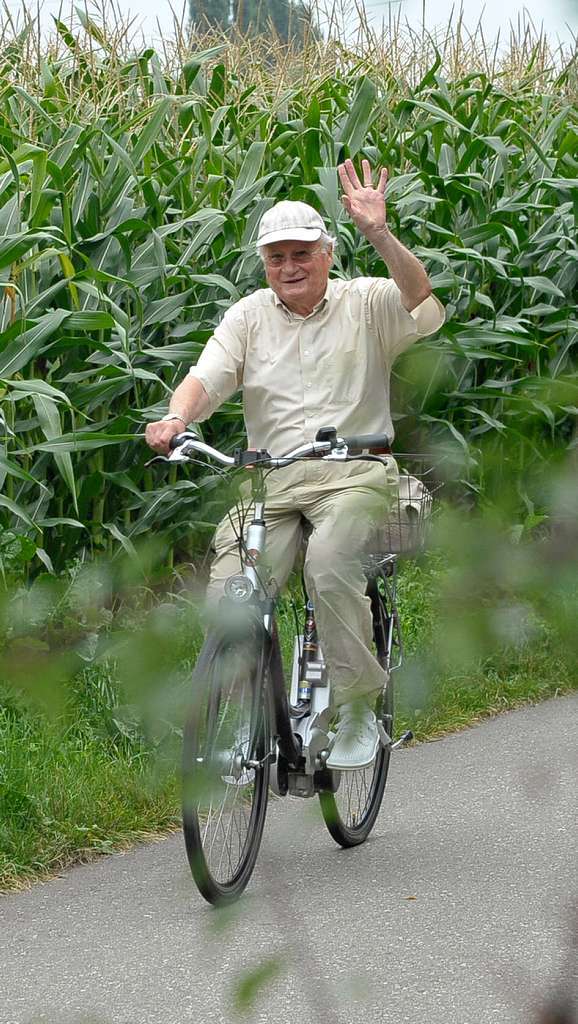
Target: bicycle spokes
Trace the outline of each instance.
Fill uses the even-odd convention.
[[[255,650],[234,640],[231,644],[222,643],[201,677],[196,679],[199,695],[185,738],[183,801],[185,833],[193,871],[202,891],[213,902],[226,898],[246,869],[254,841],[256,819],[260,816],[268,773],[266,742],[263,731],[262,690],[258,683],[260,668]]]

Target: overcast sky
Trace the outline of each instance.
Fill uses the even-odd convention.
[[[495,39],[499,29],[501,41],[509,37],[509,22],[516,26],[524,8],[532,19],[537,32],[542,24],[553,43],[560,41],[570,42],[573,34],[578,33],[578,0],[528,0],[524,3],[519,0],[486,0],[472,4],[470,0],[465,0],[466,11],[462,23],[472,32],[481,15],[485,41]],[[169,32],[172,24],[171,5],[169,0],[113,0],[122,13],[135,15],[146,36],[152,40],[159,35],[158,21],[163,33]],[[367,12],[376,28],[384,18],[387,24],[389,3],[395,15],[401,6],[402,21],[407,19],[412,28],[419,30],[422,18],[422,0],[365,0]],[[453,5],[451,0],[426,0],[425,24],[428,29],[447,25],[454,6],[453,23],[457,22],[458,0]],[[62,0],[41,0],[45,24],[49,19],[49,13],[57,13]],[[20,9],[20,0],[7,0],[7,5],[12,12]],[[182,0],[173,0],[173,7],[180,13],[183,9]],[[72,6],[71,0],[63,0],[64,10]],[[354,5],[352,0],[340,0],[346,7]],[[88,0],[89,11],[93,4]],[[83,5],[85,0],[75,0]]]

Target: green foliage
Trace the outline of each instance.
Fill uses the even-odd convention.
[[[526,701],[535,701],[578,687],[578,642],[575,625],[578,608],[578,552],[576,518],[562,515],[576,505],[576,475],[570,474],[551,488],[557,495],[551,508],[555,528],[538,536],[532,529],[525,536],[511,529],[506,513],[466,512],[447,507],[437,520],[434,532],[434,552],[419,561],[405,564],[400,577],[399,593],[405,644],[405,661],[397,677],[398,709],[397,728],[410,727],[418,739],[462,727],[474,720]]]
[[[450,470],[487,502],[504,493],[502,474],[507,466],[512,517],[520,522],[542,514],[543,469],[575,442],[576,389],[576,117],[572,63],[561,71],[527,65],[506,88],[504,74],[472,69],[454,76],[442,70],[440,54],[414,86],[369,55],[319,50],[318,44],[286,63],[245,62],[235,40],[217,43],[165,65],[153,50],[120,54],[106,29],[86,20],[82,33],[58,24],[61,49],[31,60],[29,33],[7,44],[2,65],[0,185],[0,393],[4,426],[0,423],[0,523],[36,546],[30,570],[59,569],[75,558],[130,549],[151,532],[165,544],[166,558],[189,559],[204,546],[220,510],[212,469],[177,476],[144,469],[143,423],[164,413],[170,392],[196,357],[229,303],[264,283],[254,244],[257,220],[277,199],[288,197],[315,202],[339,239],[336,274],[385,274],[375,251],[355,233],[340,205],[336,166],[346,155],[389,166],[388,215],[394,233],[423,261],[448,315],[439,334],[408,353],[395,372],[396,428],[400,449],[452,448],[459,456]],[[238,444],[243,432],[239,400],[233,398],[203,428],[224,449]]]

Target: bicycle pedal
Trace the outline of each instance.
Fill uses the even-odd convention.
[[[406,743],[413,739],[413,733],[411,730],[407,730],[396,742],[391,745],[391,750],[393,751],[398,749]]]

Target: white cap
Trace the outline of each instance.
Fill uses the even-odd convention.
[[[312,241],[317,241],[326,230],[324,222],[320,215],[312,206],[300,201],[280,201],[264,214],[259,224],[257,247],[285,240]]]

